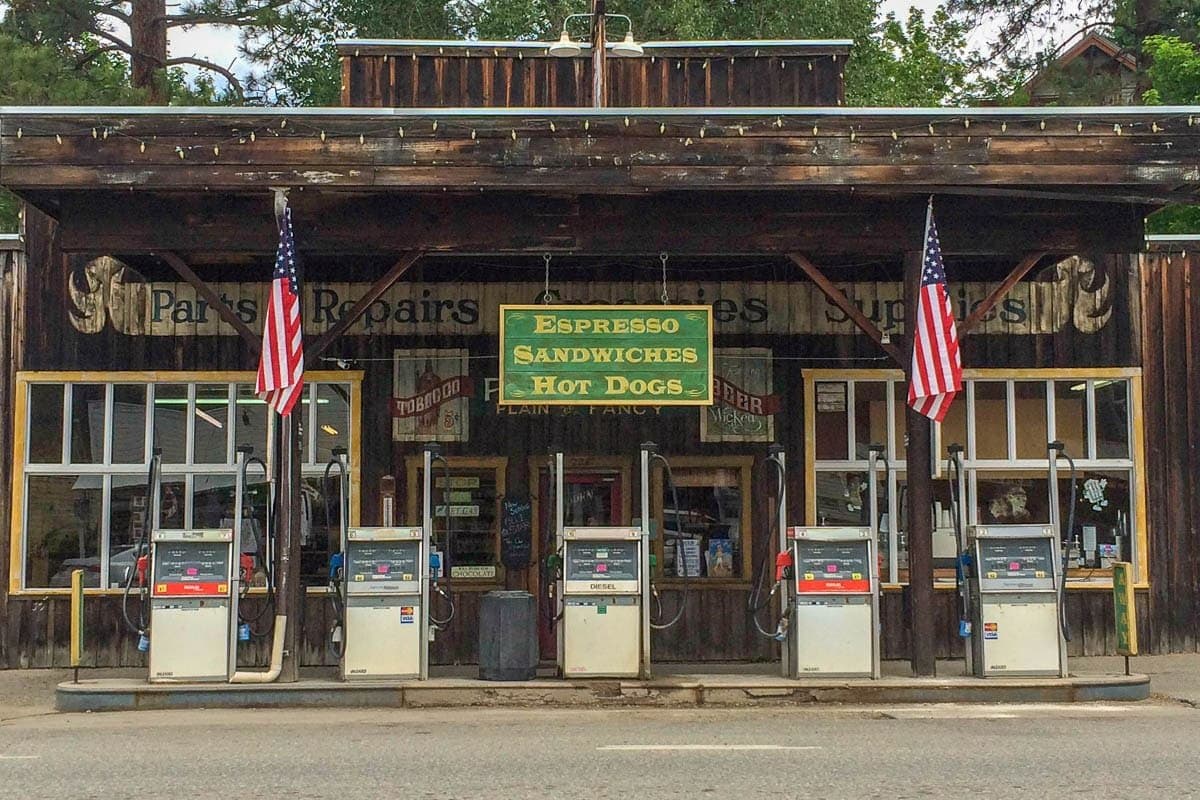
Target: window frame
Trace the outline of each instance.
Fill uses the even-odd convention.
[[[738,470],[741,501],[741,527],[739,543],[742,556],[741,574],[726,578],[694,577],[686,578],[665,572],[664,543],[664,510],[663,495],[666,489],[663,466],[657,463],[652,466],[650,478],[650,514],[655,526],[651,546],[658,562],[651,578],[662,587],[678,587],[686,583],[693,587],[742,588],[750,587],[752,581],[754,534],[751,495],[753,487],[753,471],[756,459],[754,455],[733,454],[720,456],[674,456],[665,454],[674,474],[681,470],[709,468]]]
[[[70,588],[26,587],[27,535],[26,482],[30,475],[95,475],[101,478],[103,504],[98,555],[100,559],[100,586],[85,588],[87,595],[119,595],[123,590],[106,587],[110,554],[112,508],[110,501],[114,476],[133,475],[145,480],[151,455],[149,445],[153,430],[155,389],[161,385],[187,385],[188,408],[192,408],[198,385],[227,384],[229,398],[236,401],[238,384],[254,384],[257,373],[250,371],[21,371],[16,374],[13,416],[13,476],[10,491],[10,524],[9,595],[14,596],[48,596],[69,594]],[[98,384],[105,386],[104,456],[100,463],[73,463],[70,459],[73,385]],[[46,384],[63,386],[62,459],[57,463],[29,463],[31,386]],[[136,385],[146,386],[146,428],[142,462],[112,463],[112,429],[115,386]],[[305,372],[305,390],[314,396],[318,385],[345,384],[350,388],[349,407],[350,497],[351,524],[357,524],[360,469],[363,371],[322,371]],[[194,463],[192,424],[187,425],[184,463],[162,463],[162,476],[184,475],[186,488],[184,518],[185,524],[192,520],[194,476],[236,474],[236,425],[228,425],[226,463]],[[321,476],[324,465],[306,461],[301,465],[301,474]],[[307,405],[315,421],[316,404]],[[305,452],[310,458],[316,451],[310,447]]]
[[[457,469],[485,472],[492,471],[495,475],[495,517],[496,523],[493,533],[496,575],[492,578],[449,578],[452,591],[489,591],[506,582],[506,569],[501,560],[501,529],[503,522],[503,504],[507,490],[507,469],[509,460],[507,456],[445,456],[450,471]],[[404,517],[409,525],[422,525],[422,499],[423,490],[420,473],[423,467],[424,455],[410,455],[405,458],[406,488],[406,504]]]
[[[1145,479],[1145,445],[1141,368],[1133,367],[1007,369],[989,368],[964,370],[965,394],[957,400],[967,402],[967,449],[965,464],[970,525],[977,510],[977,473],[1046,469],[1046,459],[975,459],[976,435],[974,381],[999,381],[1007,383],[1007,454],[1016,454],[1016,406],[1013,395],[1016,382],[1047,382],[1044,400],[1047,430],[1056,431],[1054,381],[1086,382],[1085,403],[1088,422],[1086,454],[1075,459],[1079,471],[1127,471],[1130,477],[1131,523],[1137,528],[1132,553],[1137,588],[1149,587],[1148,558],[1147,497]],[[817,460],[815,449],[815,396],[817,383],[838,382],[889,381],[886,449],[889,465],[886,487],[887,508],[896,508],[899,482],[906,479],[906,463],[896,459],[899,432],[895,412],[895,393],[890,388],[905,381],[902,371],[881,369],[845,370],[818,369],[804,371],[805,427],[805,524],[817,525],[816,472],[841,472],[866,470],[866,459]],[[1129,447],[1128,458],[1098,458],[1095,391],[1097,382],[1124,380],[1128,386],[1128,408],[1126,419]],[[1106,569],[1097,576],[1078,578],[1068,577],[1068,590],[1111,589],[1111,571]],[[945,456],[940,424],[933,431],[934,459],[930,474],[944,473]],[[898,549],[889,542],[886,575],[898,577]],[[847,452],[855,453],[853,409],[848,400],[847,409],[851,437]],[[904,586],[908,581],[890,580],[882,585],[893,590]],[[935,581],[936,588],[953,589],[953,582]],[[1066,480],[1066,465],[1059,472],[1060,480]],[[853,398],[853,389],[848,387],[847,398]]]

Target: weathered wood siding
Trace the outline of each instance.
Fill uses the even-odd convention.
[[[341,48],[343,81],[341,105],[356,107],[466,108],[522,107],[526,108],[591,106],[591,62],[589,53],[570,58],[548,56],[543,48],[375,45]],[[699,47],[648,48],[645,56],[607,59],[607,107],[709,107],[838,106],[844,102],[843,70],[850,50],[846,47],[797,45],[790,47],[707,48]]]
[[[10,558],[10,495],[8,491],[12,475],[12,418],[14,373],[19,367],[22,353],[20,312],[26,259],[22,242],[10,239],[0,240],[0,410],[0,477],[0,571],[7,575]],[[20,638],[4,623],[13,611],[7,593],[7,579],[0,583],[0,668],[8,663],[10,654],[20,651]]]
[[[195,323],[180,323],[174,336],[119,332],[110,321],[71,319],[71,285],[86,287],[85,256],[60,254],[55,226],[39,214],[31,214],[30,246],[35,268],[29,274],[23,318],[29,332],[21,355],[28,370],[151,369],[159,370],[254,369],[255,362],[235,336],[198,335]],[[636,442],[654,439],[668,455],[754,455],[751,527],[759,538],[771,527],[770,476],[762,467],[766,444],[702,444],[697,410],[665,409],[659,414],[507,415],[479,399],[473,403],[470,442],[446,444],[449,455],[506,455],[508,493],[536,494],[538,487],[529,485],[528,460],[561,447],[569,453],[635,457]],[[1185,296],[1182,285],[1164,285],[1164,296],[1143,290],[1127,256],[1093,256],[1111,303],[1111,319],[1096,332],[1085,333],[1073,322],[1048,335],[1015,335],[991,328],[964,339],[965,364],[974,367],[1130,366],[1152,356],[1140,345],[1139,303]],[[363,522],[378,522],[377,486],[384,475],[396,476],[400,518],[408,515],[405,458],[419,454],[419,444],[394,441],[386,401],[392,394],[393,351],[397,348],[458,347],[471,351],[470,373],[480,384],[494,373],[495,337],[456,330],[426,335],[351,335],[336,343],[328,356],[352,361],[365,371],[362,443]],[[757,334],[753,323],[736,317],[718,328],[717,347],[770,347],[774,353],[773,380],[787,410],[776,417],[775,436],[793,454],[804,452],[802,373],[808,366],[881,366],[876,349],[861,335]],[[654,656],[661,660],[770,658],[775,645],[757,636],[746,613],[747,585],[734,582],[690,592],[685,620],[673,630],[654,634]],[[1165,651],[1194,645],[1194,626],[1195,548],[1174,538],[1182,528],[1161,516],[1166,505],[1159,505],[1151,546],[1154,623],[1144,602],[1139,605],[1145,630],[1154,632],[1146,647]],[[66,663],[67,599],[29,596],[6,601],[3,665],[46,666]],[[112,596],[88,599],[89,657],[104,665],[139,664],[142,658],[120,620],[120,599]],[[1068,609],[1077,634],[1070,651],[1091,654],[1111,651],[1111,597],[1105,591],[1072,591]],[[457,591],[458,623],[434,645],[438,663],[470,663],[476,658],[479,591]],[[461,260],[449,267],[435,261],[417,268],[411,277],[450,292],[467,284],[488,288],[497,266]],[[769,297],[768,281],[795,280],[795,272],[782,260],[722,279],[745,281],[749,295],[763,295],[770,314],[812,313]],[[327,599],[313,595],[306,600],[304,660],[312,665],[331,661],[325,642],[331,612]],[[882,602],[885,658],[905,657],[908,649],[903,592],[888,591]],[[379,274],[379,266],[328,258],[310,263],[309,281],[363,282]],[[956,654],[961,644],[954,635],[952,593],[938,592],[939,654]],[[1147,406],[1160,415],[1189,406],[1166,398],[1183,396],[1180,384],[1151,391],[1161,360],[1147,374]],[[268,267],[264,264],[196,266],[214,281],[247,280],[249,273],[265,279]],[[951,261],[951,275],[977,281],[1003,274],[1003,262]],[[605,285],[642,285],[645,273],[609,266],[604,272]],[[883,261],[859,276],[890,283],[898,279],[899,264]],[[804,507],[803,471],[795,468],[790,475],[789,496],[793,511]],[[671,282],[676,295],[691,297],[700,287],[681,266]],[[1186,474],[1165,461],[1154,462],[1151,485]],[[507,586],[534,588],[536,569],[509,572]],[[1069,319],[1077,319],[1078,285],[1068,282],[1062,289]],[[163,267],[143,259],[137,263],[151,281],[175,280]],[[588,296],[590,283],[577,281],[559,286],[573,296]],[[503,272],[524,281],[540,279],[540,259],[531,271]],[[669,614],[679,599],[678,588],[668,588],[662,601]],[[259,642],[245,657],[264,660],[266,643]],[[1186,568],[1164,552],[1187,553]],[[1174,329],[1171,346],[1183,348],[1185,339]],[[1169,363],[1185,363],[1182,348]],[[1152,264],[1145,285],[1151,287],[1155,273]]]
[[[1149,626],[1140,630],[1145,647],[1152,652],[1194,652],[1200,642],[1200,480],[1200,342],[1200,258],[1177,251],[1145,253],[1141,259],[1144,320],[1142,339],[1149,523],[1153,532],[1149,550],[1151,582]]]

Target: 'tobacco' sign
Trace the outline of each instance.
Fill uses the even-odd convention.
[[[713,312],[711,306],[563,305],[501,305],[500,314],[500,405],[633,405],[688,406],[713,404],[712,355]]]

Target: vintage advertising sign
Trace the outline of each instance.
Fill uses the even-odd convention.
[[[1117,638],[1116,650],[1119,655],[1133,656],[1138,654],[1138,645],[1136,611],[1134,595],[1133,565],[1128,562],[1113,562],[1113,588],[1115,619],[1115,626]]]
[[[711,306],[598,305],[592,306],[542,305],[501,305],[500,310],[500,405],[617,405],[696,406],[713,404],[713,311]]]
[[[782,411],[782,397],[773,393],[772,348],[719,348],[715,349],[714,405],[700,410],[701,441],[714,443],[727,442],[774,442],[774,427],[775,415]]]
[[[391,415],[393,419],[393,440],[398,441],[427,442],[462,442],[468,440],[469,402],[474,393],[474,385],[468,373],[468,351],[464,349],[396,349],[394,355],[393,396],[391,402]]]

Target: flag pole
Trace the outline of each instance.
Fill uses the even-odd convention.
[[[909,507],[907,518],[907,537],[909,572],[909,623],[912,671],[916,676],[932,676],[936,674],[935,630],[934,626],[936,598],[933,589],[932,529],[931,420],[906,403],[906,427],[907,433],[906,470]],[[926,210],[926,221],[921,249],[905,253],[905,334],[909,356],[908,381],[912,381],[917,312],[932,217],[933,199],[931,194]]]

